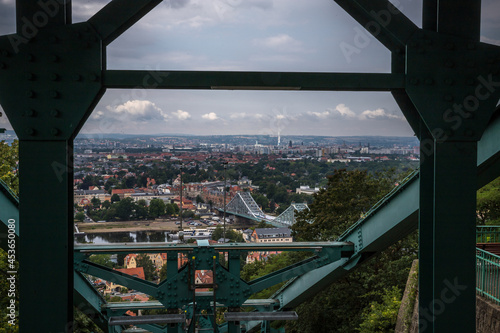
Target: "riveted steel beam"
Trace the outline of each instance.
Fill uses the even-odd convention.
[[[100,308],[106,303],[104,299],[101,295],[89,282],[81,273],[74,272],[74,305],[105,332],[107,329],[107,321]]]
[[[104,74],[104,87],[109,88],[115,88],[119,89],[132,88],[155,89],[188,89],[192,90],[205,89],[238,90],[300,90],[323,91],[388,91],[405,88],[405,81],[404,74],[328,73],[273,72],[227,72],[205,71],[152,71],[130,70],[107,70]]]
[[[126,0],[113,0],[87,21],[89,22],[97,32],[103,41],[104,45],[108,45],[115,39],[133,25],[140,19],[148,13],[162,1],[160,0],[136,0],[132,1]]]
[[[335,0],[341,7],[388,49],[392,51],[398,50],[404,52],[405,45],[409,38],[418,30],[417,26],[395,7],[392,3],[387,0]]]
[[[474,41],[479,41],[480,36],[481,6],[481,0],[439,0],[437,10],[437,31],[440,33],[455,36]]]
[[[32,34],[34,31],[48,27],[60,26],[72,23],[71,0],[16,0],[16,16],[17,34],[23,36]]]

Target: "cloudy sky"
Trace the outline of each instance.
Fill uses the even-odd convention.
[[[389,52],[352,19],[332,0],[166,0],[108,47],[108,69],[211,70],[349,72],[390,72]],[[83,129],[82,133],[193,134],[261,134],[330,135],[334,136],[355,135],[382,135],[413,136],[412,131],[389,93],[363,93],[311,92],[147,90],[136,89],[132,90],[108,90]],[[500,0],[483,0],[482,41],[500,45]],[[85,21],[109,1],[101,0],[73,0],[74,22]],[[14,33],[14,0],[0,0],[0,34]],[[392,0],[395,5],[420,27],[422,0]],[[355,37],[364,39],[363,46],[349,56],[343,52],[342,45],[355,45]],[[5,116],[0,119],[0,126],[10,128]]]

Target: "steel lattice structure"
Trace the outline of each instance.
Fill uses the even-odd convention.
[[[21,333],[73,331],[73,304],[85,307],[107,331],[106,314],[99,297],[82,276],[81,272],[89,272],[158,292],[162,304],[174,312],[181,303],[194,305],[189,289],[172,264],[166,284],[155,287],[119,274],[106,271],[85,260],[86,253],[103,252],[103,248],[75,248],[73,241],[72,188],[73,170],[73,140],[106,90],[114,88],[189,89],[281,89],[339,91],[388,91],[393,95],[421,143],[421,171],[398,188],[341,237],[342,243],[308,244],[308,248],[321,246],[320,256],[289,270],[293,279],[276,294],[280,309],[288,309],[317,293],[337,278],[418,227],[420,235],[419,295],[421,332],[475,332],[475,195],[477,188],[498,176],[500,168],[498,144],[500,131],[496,107],[500,94],[500,47],[480,42],[480,0],[423,0],[422,29],[418,27],[387,0],[335,0],[343,8],[390,51],[392,63],[390,74],[352,73],[305,73],[158,71],[154,73],[160,82],[150,82],[147,71],[108,70],[106,66],[106,47],[158,4],[160,0],[113,0],[86,22],[71,24],[71,0],[50,2],[58,7],[34,36],[24,36],[25,20],[35,17],[48,1],[18,0],[16,4],[17,33],[0,37],[0,102],[20,140],[20,161],[19,240]],[[237,244],[229,258],[229,268],[213,267],[222,279],[228,279],[219,303],[243,305],[248,284],[239,280],[239,268],[235,252],[241,251]],[[190,249],[180,248],[175,251],[192,253],[188,268],[209,267],[220,250],[233,250],[201,245]],[[8,191],[2,190],[0,218],[5,222],[16,217],[17,202]],[[285,280],[283,271],[252,283],[264,285]],[[105,251],[146,251],[118,246]],[[226,329],[237,333],[241,328],[231,321]],[[177,324],[165,328],[168,332],[179,331]],[[450,287],[459,293],[451,302]],[[36,194],[41,187],[47,192],[43,197]],[[39,258],[44,258],[44,268],[39,267]]]

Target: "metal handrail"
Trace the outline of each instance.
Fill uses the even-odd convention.
[[[496,243],[500,242],[500,226],[498,225],[482,225],[480,226],[476,226],[476,243]]]
[[[500,256],[488,252],[477,248],[476,261],[477,259],[476,270],[476,290],[479,295],[489,299],[498,305],[500,305]]]

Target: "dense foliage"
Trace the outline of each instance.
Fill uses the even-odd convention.
[[[388,294],[399,301],[413,260],[417,253],[417,242],[416,233],[403,240],[398,242],[344,278],[338,279],[329,287],[296,308],[299,317],[298,321],[285,323],[287,332],[354,332],[368,325],[366,322],[372,320],[377,316],[377,325],[389,325],[393,328],[392,310],[380,316],[374,313],[369,309],[376,309],[385,302]],[[304,241],[321,240],[333,240],[359,219],[371,206],[394,186],[397,177],[393,171],[380,174],[376,176],[365,171],[336,170],[328,179],[328,186],[319,192],[310,206],[310,211],[299,214],[297,222],[292,228],[295,239]],[[302,259],[301,255],[289,253],[272,257],[267,261],[246,265],[243,272],[245,278],[253,279]],[[280,286],[258,293],[258,297],[268,297]]]
[[[19,180],[17,171],[17,165],[19,158],[19,141],[15,139],[11,145],[8,144],[4,141],[0,141],[0,179],[6,183],[17,195],[19,191]]]
[[[500,225],[500,177],[478,190],[477,195],[477,224],[484,225]]]

